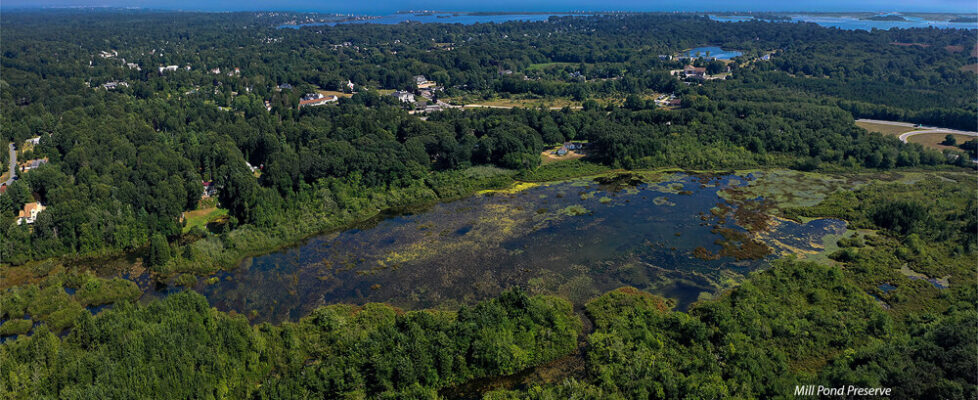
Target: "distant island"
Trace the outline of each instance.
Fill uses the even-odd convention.
[[[958,16],[950,19],[948,22],[955,23],[978,23],[978,15],[965,15],[963,16]]]
[[[907,19],[902,16],[894,14],[888,15],[878,15],[869,17],[861,18],[861,20],[880,21],[907,21]]]

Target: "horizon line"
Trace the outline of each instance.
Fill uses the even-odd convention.
[[[222,10],[152,7],[96,5],[62,6],[40,5],[20,5],[6,6],[0,5],[0,10],[103,10],[156,11],[210,13],[237,13],[282,12],[348,15],[384,15],[410,13],[500,13],[517,15],[522,14],[530,15],[535,14],[590,14],[613,13],[670,13],[674,14],[683,13],[691,14],[700,13],[742,13],[746,14],[761,13],[770,13],[793,14],[801,13],[816,14],[848,14],[865,13],[886,14],[899,13],[936,14],[965,14],[978,15],[978,10],[970,11],[937,11],[891,10],[887,11],[875,10],[794,10],[790,11],[768,10],[620,10],[562,10],[539,11],[517,10],[449,10],[428,9],[414,10],[391,10],[379,14],[368,12],[359,13],[291,8],[276,8],[241,10]]]

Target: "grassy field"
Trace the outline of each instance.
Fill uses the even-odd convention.
[[[969,71],[978,74],[978,63],[974,63],[976,64],[969,64],[961,67],[960,70],[963,71],[967,72]]]
[[[896,136],[906,132],[917,130],[917,128],[903,126],[899,126],[858,121],[854,124],[871,132],[878,132],[885,135],[891,135]]]
[[[334,95],[338,97],[347,98],[352,97],[352,94],[345,93],[337,91],[319,90],[317,91],[325,96],[330,96]]]
[[[477,101],[472,103],[466,103],[466,106],[471,106],[476,107],[481,106],[502,107],[513,108],[511,107],[536,108],[541,106],[549,108],[561,108],[566,107],[577,108],[581,107],[581,103],[568,99],[563,98],[547,99],[503,99],[498,99]]]
[[[573,109],[578,109],[582,108],[582,102],[576,101],[566,97],[546,98],[496,98],[488,100],[467,97],[465,98],[442,98],[443,101],[456,105],[463,104],[467,107],[489,107],[512,108],[516,107],[529,108],[544,107],[554,109],[559,109],[565,107],[570,107]],[[610,103],[620,107],[624,102],[624,97],[602,97],[593,99],[602,106],[606,106]],[[645,100],[653,100],[659,95],[654,93],[640,95]]]
[[[558,162],[553,162],[543,165],[531,171],[521,171],[515,178],[520,181],[531,182],[545,182],[598,174],[608,171],[610,168],[606,166],[585,161],[581,159],[571,159]]]
[[[186,233],[197,226],[205,228],[206,224],[227,216],[228,214],[228,210],[215,207],[212,207],[185,212],[183,215],[186,222],[183,232]]]
[[[547,164],[561,161],[579,159],[584,157],[584,155],[571,150],[567,152],[567,154],[560,156],[553,153],[554,149],[550,149],[541,153],[542,160],[542,164]]]
[[[948,149],[961,150],[955,146],[946,146],[941,144],[945,139],[947,133],[928,133],[926,134],[922,134],[911,136],[907,138],[908,142],[914,143],[918,143],[926,147],[941,150]],[[975,139],[975,137],[965,135],[953,134],[958,144],[960,144],[972,139]]]

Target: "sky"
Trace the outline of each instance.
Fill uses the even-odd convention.
[[[400,10],[479,11],[860,11],[883,12],[901,11],[978,13],[978,0],[741,0],[571,0],[503,0],[483,1],[461,0],[372,0],[360,1],[338,0],[63,0],[2,0],[2,8],[95,6],[212,11],[244,11],[269,10],[310,11],[367,14],[385,14]]]

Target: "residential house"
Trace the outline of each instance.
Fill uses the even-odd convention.
[[[41,203],[37,202],[32,202],[24,205],[24,209],[20,211],[17,218],[17,224],[20,225],[24,223],[29,224],[33,224],[36,220],[38,214],[46,208]]]
[[[108,90],[113,90],[118,89],[122,87],[129,87],[129,84],[126,82],[115,81],[111,81],[101,85],[103,89]]]
[[[264,102],[265,109],[269,112],[271,111],[272,107],[270,101],[266,100]]]
[[[221,73],[221,69],[219,67],[215,67],[209,71],[211,74],[215,74],[216,75]]]
[[[169,65],[167,66],[162,66],[157,69],[159,69],[159,73],[162,74],[165,72],[170,71],[177,71],[179,67],[176,65]]]
[[[299,108],[310,106],[317,106],[324,105],[329,103],[338,101],[338,97],[335,95],[325,96],[320,93],[310,93],[312,94],[307,94],[301,98],[299,104]]]
[[[706,67],[695,67],[692,65],[687,65],[683,70],[683,74],[688,78],[693,78],[704,79],[706,76]]]
[[[354,83],[350,80],[348,80],[346,84],[346,86],[351,92],[353,91],[355,87]]]
[[[415,98],[414,94],[406,91],[397,91],[391,94],[391,95],[396,98],[400,101],[406,103],[415,103]]]
[[[35,136],[37,137],[30,138],[25,141],[25,143],[33,145],[38,145],[41,139],[41,136]]]
[[[211,181],[202,181],[203,191],[201,197],[206,198],[214,196],[217,194],[217,189],[215,184]]]
[[[138,71],[141,71],[141,69],[139,65],[135,63],[126,63],[127,67],[131,70],[132,69],[134,69]]]
[[[437,85],[437,83],[433,81],[428,81],[423,75],[419,75],[414,77],[416,85],[419,89],[426,89],[431,88]]]
[[[20,164],[20,172],[27,172],[31,170],[35,169],[44,164],[48,163],[48,159],[47,157],[39,159],[28,160]]]
[[[291,85],[287,83],[283,83],[283,84],[278,85],[278,89],[281,90],[290,90],[293,88],[292,85]]]

